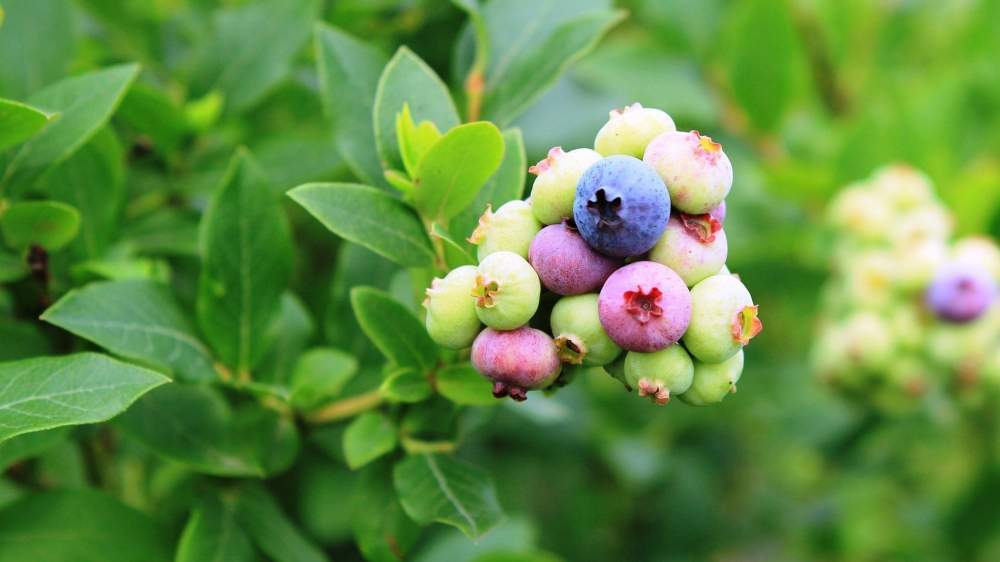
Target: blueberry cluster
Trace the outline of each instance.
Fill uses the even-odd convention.
[[[429,334],[441,346],[452,349],[471,347],[471,364],[494,384],[494,396],[524,400],[527,392],[566,383],[572,370],[564,365],[602,367],[626,386],[662,405],[674,394],[692,405],[715,403],[734,390],[743,368],[742,347],[761,330],[756,307],[743,283],[726,269],[725,199],[732,185],[732,165],[720,145],[694,131],[680,133],[667,113],[635,104],[614,112],[596,137],[594,150],[581,148],[565,152],[558,146],[529,171],[536,176],[528,201],[509,201],[494,212],[489,206],[469,241],[477,244],[478,266],[460,266],[428,288],[426,324]]]
[[[976,235],[952,241],[953,218],[934,194],[930,179],[906,165],[896,165],[877,171],[870,180],[843,189],[829,206],[827,219],[835,234],[832,255],[833,275],[823,291],[819,336],[813,347],[813,368],[827,381],[846,392],[890,409],[911,404],[913,398],[938,396],[942,390],[971,387],[985,376],[1000,381],[1000,305],[997,301],[997,283],[1000,278],[1000,250],[991,239]]]

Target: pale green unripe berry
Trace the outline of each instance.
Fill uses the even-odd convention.
[[[1000,335],[1000,306],[994,305],[978,319],[972,322],[961,324],[938,322],[928,329],[927,346],[930,357],[941,366],[954,370],[961,370],[980,366],[996,346]]]
[[[625,364],[627,353],[622,353],[611,362],[603,366],[604,371],[613,378],[621,382],[624,387],[628,392],[632,392],[633,388],[628,382],[625,375]]]
[[[951,252],[951,258],[956,261],[966,261],[978,264],[986,270],[994,280],[1000,281],[1000,250],[992,239],[979,235],[973,235],[961,239],[955,242]]]
[[[886,198],[863,185],[855,184],[841,191],[832,202],[828,210],[828,222],[836,228],[846,232],[862,240],[872,242],[886,239],[893,224],[894,212],[892,206]]]
[[[477,245],[477,257],[480,262],[497,251],[510,251],[526,259],[531,241],[543,226],[534,215],[531,205],[525,201],[515,200],[502,205],[496,212],[492,212],[491,206],[487,204],[487,209],[479,221],[479,225],[468,240]]]
[[[906,164],[894,164],[876,171],[871,181],[871,187],[898,210],[903,211],[915,208],[936,202],[930,180],[926,175]]]
[[[443,279],[433,279],[432,287],[426,290],[427,298],[423,304],[427,311],[425,324],[429,334],[434,341],[446,349],[462,349],[470,346],[482,328],[482,324],[476,312],[475,300],[470,297],[470,293],[475,285],[478,272],[476,266],[468,265],[454,269]]]
[[[564,217],[572,218],[577,183],[585,170],[603,157],[591,149],[582,148],[564,152],[560,146],[549,150],[548,157],[529,169],[530,173],[537,175],[532,187],[530,199],[533,211],[538,220],[546,225],[559,224]]]
[[[925,289],[941,267],[947,260],[948,252],[944,241],[930,240],[898,248],[896,253],[898,258],[894,260],[894,281],[897,287],[904,291],[921,291]]]
[[[896,256],[891,252],[884,250],[867,250],[844,263],[845,296],[856,305],[867,308],[878,309],[884,308],[893,301],[894,287],[896,280]]]
[[[614,110],[610,112],[610,119],[597,134],[595,141],[595,149],[601,156],[622,155],[628,155],[641,159],[650,141],[664,132],[676,131],[675,123],[668,114],[658,109],[650,108],[643,108],[640,104],[636,103],[621,110]]]
[[[648,396],[657,404],[666,404],[672,394],[682,394],[690,388],[694,374],[694,365],[691,356],[679,344],[674,344],[664,349],[650,353],[628,352],[625,361],[625,377],[628,384],[638,389],[639,396]]]
[[[550,320],[551,330],[562,361],[573,364],[580,364],[588,366],[604,366],[616,359],[623,350],[612,341],[601,326],[598,309],[598,294],[590,293],[580,295],[564,297],[557,302],[552,311]]]
[[[939,205],[927,205],[896,215],[892,221],[892,226],[888,233],[888,237],[893,246],[898,248],[920,243],[931,242],[945,243],[951,235],[953,228],[953,220],[949,212],[943,207]]]
[[[733,356],[761,330],[761,323],[757,316],[757,306],[753,304],[751,296],[741,281],[731,276],[712,276],[700,282],[691,289],[692,307],[691,320],[687,330],[682,339],[690,354],[704,363],[719,363]]]
[[[540,281],[536,273],[524,258],[510,251],[500,251],[489,255],[480,263],[472,292],[478,317],[486,325],[497,330],[512,330],[526,324],[535,313],[538,307],[541,290]]]
[[[893,358],[896,348],[896,341],[889,323],[879,314],[870,310],[861,310],[848,317],[843,323],[841,328],[847,340],[846,350],[848,355],[848,360],[853,364],[868,371],[881,371],[886,368]]]
[[[695,360],[694,365],[693,381],[689,389],[678,396],[680,400],[688,404],[697,406],[718,403],[727,395],[736,392],[736,384],[739,380],[744,367],[744,353],[742,349],[732,357],[721,363],[710,364]]]

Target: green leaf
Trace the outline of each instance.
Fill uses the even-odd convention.
[[[397,431],[390,420],[380,412],[366,412],[354,420],[347,428],[344,435],[344,453],[347,464],[353,470],[359,468],[392,451],[396,448],[398,441]]]
[[[409,456],[394,467],[394,483],[405,511],[418,523],[429,524],[436,521],[456,526],[473,540],[479,539],[494,526],[502,521],[504,517],[496,497],[496,493],[489,475],[483,471],[465,464],[449,456],[427,453]]]
[[[0,511],[0,559],[39,562],[166,562],[172,561],[173,547],[169,533],[148,515],[124,504],[113,496],[92,489],[80,488],[42,492],[29,495]]]
[[[7,186],[18,186],[37,178],[49,165],[66,159],[82,146],[108,121],[139,72],[138,65],[130,64],[111,67],[62,80],[32,95],[26,103],[49,112],[60,113],[41,132],[23,144],[15,154],[0,183],[0,193]]]
[[[334,348],[314,348],[299,357],[291,378],[292,391],[291,400],[296,408],[302,410],[312,410],[339,396],[343,388],[358,371],[358,362],[353,356]]]
[[[282,297],[280,310],[269,330],[268,340],[273,342],[268,354],[263,358],[254,374],[256,380],[272,384],[288,385],[298,359],[302,352],[312,340],[316,332],[315,324],[305,304],[293,293],[286,291]]]
[[[436,366],[438,359],[438,347],[430,338],[421,322],[403,305],[382,291],[366,287],[357,287],[352,289],[350,298],[355,315],[361,327],[376,346],[391,361],[401,367],[413,367],[422,373],[430,371]]]
[[[0,99],[0,151],[25,141],[33,136],[41,130],[48,124],[50,116],[35,108],[10,100]]]
[[[364,558],[372,562],[398,562],[406,558],[407,552],[413,547],[420,535],[420,529],[403,510],[392,483],[392,463],[382,460],[368,465],[359,471],[351,501],[354,538]]]
[[[798,42],[788,0],[755,0],[746,2],[733,12],[729,24],[729,31],[725,35],[731,42],[729,49],[728,72],[734,96],[749,116],[754,126],[761,131],[773,131],[778,125],[791,100],[795,68],[794,64]]]
[[[62,357],[41,357],[0,364],[0,441],[23,433],[70,425],[77,425],[104,421],[118,414],[149,390],[167,382],[167,378],[148,370],[114,360],[106,356],[93,353],[83,353]]]
[[[483,117],[504,126],[525,110],[546,91],[552,88],[571,64],[593,49],[602,36],[625,17],[625,11],[602,11],[595,13],[585,14],[562,24],[542,43],[529,50],[519,53],[499,80],[495,74],[491,77],[483,105]]]
[[[70,248],[76,256],[83,258],[94,258],[104,255],[117,232],[119,217],[125,193],[124,151],[118,138],[109,127],[102,127],[91,140],[66,160],[48,171],[43,179],[41,190],[49,195],[51,199],[72,206],[80,212],[80,234],[73,241]]]
[[[317,10],[317,0],[263,0],[217,11],[213,20],[213,33],[210,40],[204,43],[190,84],[197,97],[212,91],[222,92],[230,109],[244,109],[257,101],[289,74],[292,61],[308,38]]]
[[[480,374],[469,364],[451,365],[437,372],[436,380],[437,390],[441,395],[458,404],[469,405],[493,405],[498,402],[492,393],[492,383]]]
[[[414,206],[427,219],[445,223],[473,202],[478,191],[499,167],[504,154],[504,140],[496,126],[488,122],[477,122],[458,126],[447,132],[420,160],[415,177]]]
[[[477,265],[478,261],[471,256],[468,252],[465,245],[455,240],[445,227],[438,223],[432,223],[430,233],[432,237],[436,237],[447,244],[446,251],[447,260],[449,267],[456,268],[465,265]]]
[[[179,152],[184,138],[188,133],[184,113],[179,105],[163,91],[143,82],[137,82],[129,90],[123,99],[117,113],[118,117],[127,123],[137,132],[147,137],[150,141],[152,150],[168,160]]]
[[[396,189],[402,193],[408,195],[412,194],[414,190],[414,185],[412,181],[406,173],[395,170],[385,170],[383,174],[385,180]]]
[[[0,362],[32,358],[53,353],[53,347],[49,337],[42,333],[37,323],[24,321],[18,322],[0,321],[0,340],[5,344],[0,347]]]
[[[25,277],[29,274],[29,270],[26,261],[17,255],[7,253],[0,249],[0,284],[16,281]]]
[[[72,428],[67,426],[18,435],[0,443],[0,471],[4,470],[11,465],[22,460],[34,457],[44,452],[50,448],[66,439]]]
[[[306,184],[289,191],[288,195],[305,208],[333,232],[346,239],[364,246],[381,255],[407,267],[427,267],[433,264],[435,255],[432,245],[423,226],[413,210],[399,200],[373,188],[356,184],[336,183]]]
[[[443,136],[432,121],[422,121],[419,126],[414,123],[408,104],[404,103],[402,111],[396,114],[396,133],[402,159],[406,170],[411,178],[417,174],[417,166],[423,155]]]
[[[43,313],[42,320],[60,327],[122,356],[168,368],[184,379],[205,381],[217,379],[218,375],[214,368],[211,355],[181,311],[169,289],[161,284],[150,280],[135,279],[91,284],[84,288],[71,291]]]
[[[78,234],[80,223],[80,215],[76,209],[66,204],[50,201],[30,201],[14,203],[0,214],[0,230],[7,246],[23,252],[33,245],[38,245],[48,250],[57,250],[69,243]]]
[[[0,39],[0,95],[16,99],[23,99],[32,93],[64,76],[75,53],[74,12],[68,0],[4,0],[3,7],[6,12]]]
[[[193,510],[181,536],[174,562],[200,562],[241,561],[254,562],[257,558],[250,540],[235,520],[232,502],[223,503],[214,497],[200,502],[197,508]]]
[[[450,231],[462,239],[471,236],[488,204],[495,210],[510,200],[520,199],[524,192],[525,174],[528,166],[522,133],[517,127],[503,131],[504,146],[504,155],[499,167],[493,175],[477,193],[471,204],[454,217],[450,223]],[[460,243],[468,251],[472,247],[470,243]]]
[[[250,372],[268,350],[267,332],[279,308],[281,298],[290,277],[292,251],[289,231],[280,207],[271,189],[267,186],[260,170],[246,152],[241,150],[234,158],[224,181],[216,193],[202,221],[200,239],[202,267],[197,300],[198,318],[202,331],[223,363],[240,373]]]
[[[296,424],[290,413],[282,413],[253,401],[238,406],[236,420],[237,435],[236,442],[247,449],[248,453],[255,459],[263,474],[276,475],[285,472],[295,461],[299,453],[301,442]],[[248,383],[260,387],[266,386],[258,383]]]
[[[376,144],[383,168],[400,170],[404,168],[396,133],[396,114],[407,104],[416,122],[430,121],[441,131],[447,131],[460,124],[460,118],[446,86],[428,65],[405,46],[400,48],[385,67],[379,80],[374,103],[374,127]]]
[[[381,362],[382,356],[361,329],[353,313],[350,300],[350,290],[359,285],[371,286],[388,291],[392,280],[402,268],[396,264],[360,245],[345,241],[339,248],[334,268],[334,272],[324,324],[324,331],[328,342],[357,358],[361,364],[376,365]],[[380,376],[376,383],[381,383]]]
[[[434,392],[426,376],[411,368],[403,368],[388,375],[380,387],[379,392],[387,401],[394,402],[412,403],[421,401],[431,396]]]
[[[317,60],[323,104],[326,113],[332,118],[339,151],[357,177],[365,183],[380,187],[387,187],[382,179],[382,167],[375,144],[375,134],[372,119],[373,103],[381,72],[388,59],[381,53],[340,30],[321,23],[316,26],[315,37]]]
[[[255,485],[247,488],[237,499],[235,509],[235,517],[260,550],[276,562],[323,562],[328,560],[324,553],[306,539],[301,532],[288,518],[277,503],[264,489]]]
[[[236,416],[228,403],[216,389],[203,386],[168,385],[146,395],[124,414],[115,419],[113,424],[160,456],[180,463],[196,471],[219,476],[248,476],[263,477],[268,474],[257,457],[257,449],[244,441],[245,437],[237,425]]]

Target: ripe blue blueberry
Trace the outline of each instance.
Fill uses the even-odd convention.
[[[934,314],[946,321],[958,323],[970,322],[981,316],[993,303],[997,295],[997,284],[982,266],[967,260],[951,262],[942,267],[929,286],[925,294],[925,302]]]
[[[671,205],[669,191],[657,172],[637,158],[624,155],[615,155],[604,158],[587,168],[578,182],[573,211],[578,230],[585,240],[598,251],[611,256],[622,257],[634,256],[645,253],[655,245],[666,227]]]

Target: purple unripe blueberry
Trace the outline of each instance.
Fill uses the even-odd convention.
[[[742,349],[732,357],[720,363],[705,363],[697,360],[693,362],[694,368],[693,381],[688,390],[678,396],[681,401],[696,406],[718,403],[727,395],[736,392],[736,384],[739,380],[744,366],[744,354]]]
[[[622,350],[606,333],[601,326],[599,315],[598,295],[593,293],[564,297],[556,304],[551,313],[550,324],[560,359],[567,363],[590,366],[604,366],[611,362],[621,354]]]
[[[726,216],[727,208],[725,200],[724,200],[717,206],[708,212],[722,225]]]
[[[684,344],[693,357],[707,363],[720,363],[733,356],[761,330],[762,325],[757,316],[758,306],[753,304],[751,296],[741,281],[732,275],[716,275],[707,278],[696,285],[690,290],[692,306],[690,325],[683,337]]]
[[[610,276],[601,291],[599,299],[599,317],[603,329],[616,344],[626,350],[647,353],[661,350],[677,342],[688,328],[692,311],[691,296],[682,279],[668,267],[658,263],[647,261],[639,261],[623,267]]]
[[[467,240],[472,243],[477,245],[477,257],[480,262],[491,254],[500,251],[510,251],[517,254],[526,259],[531,241],[543,226],[534,215],[531,205],[525,201],[515,200],[502,205],[494,214],[489,204],[479,221],[479,225]]]
[[[532,240],[528,254],[529,262],[537,273],[544,287],[551,291],[561,295],[576,295],[594,291],[600,288],[610,275],[622,265],[622,259],[602,254],[596,251],[582,238],[571,219],[564,219],[562,223],[545,227]]]
[[[628,384],[638,389],[639,397],[649,396],[653,402],[662,405],[667,404],[672,394],[681,394],[687,391],[692,384],[694,369],[692,358],[682,346],[674,344],[662,350],[650,353],[628,352],[625,363],[625,377]]]
[[[687,286],[691,287],[702,280],[717,273],[725,264],[728,252],[727,238],[719,222],[709,213],[701,215],[690,215],[673,213],[663,235],[649,253],[649,260],[667,265],[681,277]]]
[[[600,252],[611,256],[622,257],[634,256],[647,252],[659,239],[665,229],[671,206],[670,196],[663,181],[656,172],[640,160],[630,156],[618,155],[604,158],[591,166],[583,173],[577,186],[573,214],[579,232],[590,245]]]
[[[480,320],[489,327],[499,330],[512,330],[526,324],[538,309],[541,286],[537,275],[525,259],[517,254],[507,251],[500,251],[489,255],[479,264],[471,295],[475,300],[476,312]]]
[[[509,396],[516,401],[525,401],[527,391],[545,388],[552,384],[559,374],[562,364],[558,357],[555,344],[550,336],[539,330],[525,326],[514,330],[504,331],[487,328],[478,335],[472,345],[471,354],[472,364],[479,373],[494,383],[494,396],[498,398]]]
[[[925,293],[925,303],[936,316],[948,322],[963,323],[972,321],[980,317],[993,303],[997,295],[997,285],[984,267],[967,260],[949,262],[940,269],[931,282]]]
[[[469,347],[482,328],[482,324],[476,312],[475,301],[469,297],[470,288],[475,285],[478,274],[476,266],[469,265],[456,268],[447,274],[444,279],[434,278],[431,288],[426,290],[427,299],[422,303],[427,311],[425,324],[431,338],[439,345],[447,349],[463,349]]]
[[[599,131],[595,140],[595,150],[603,156],[620,155],[628,155],[641,159],[647,146],[652,139],[665,132],[677,130],[675,124],[669,115],[661,110],[652,108],[644,108],[638,102],[621,110],[616,109],[610,112],[610,119]]]
[[[577,184],[580,177],[587,168],[602,158],[601,154],[590,149],[582,148],[564,152],[560,146],[550,150],[546,159],[529,168],[529,172],[538,176],[533,183],[530,197],[532,209],[538,220],[547,225],[559,224],[564,217],[572,217]]]
[[[650,142],[643,157],[644,162],[654,168],[666,184],[675,210],[695,215],[707,213],[719,205],[729,193],[733,179],[732,166],[720,144],[712,141],[709,137],[701,136],[698,131],[685,132],[669,132],[661,134]]]

